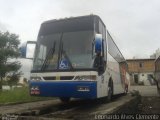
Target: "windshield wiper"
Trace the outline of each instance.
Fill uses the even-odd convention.
[[[53,57],[55,50],[56,42],[54,40],[53,45],[53,47],[48,51],[47,55],[41,68],[41,70],[45,70],[49,57],[52,56]]]

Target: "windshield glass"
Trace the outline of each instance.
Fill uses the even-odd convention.
[[[45,68],[50,69],[56,69],[57,67],[58,57],[58,53],[60,41],[60,35],[62,34],[52,34],[54,35],[40,36],[38,39],[38,40],[35,52],[35,57],[33,66],[33,70],[41,70],[43,65],[44,65],[44,61],[46,65],[45,64]],[[55,48],[54,55],[51,55],[52,49],[55,45]],[[50,65],[50,66],[47,65],[51,64]]]
[[[83,69],[88,68],[92,68],[92,43],[94,35],[93,36],[93,31],[78,31],[74,32],[56,33],[55,34],[43,36],[41,36],[38,38],[38,42],[36,47],[35,56],[33,67],[33,70],[48,70],[67,69],[76,69],[81,68]]]

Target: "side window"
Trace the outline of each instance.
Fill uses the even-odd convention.
[[[104,60],[107,61],[107,49],[106,36],[106,31],[104,25],[103,28],[103,34],[104,38],[103,36],[104,44]]]
[[[107,35],[108,47],[108,51],[111,56],[118,62],[122,62],[125,61],[125,60],[122,54],[113,40],[108,31],[107,30]]]
[[[99,33],[102,34],[102,24],[99,20]]]
[[[143,63],[141,61],[139,64],[140,69],[141,68],[143,67]]]

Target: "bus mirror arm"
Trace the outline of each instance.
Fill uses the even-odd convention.
[[[105,60],[104,62],[103,58],[98,66],[98,73],[99,75],[103,73],[105,69]]]
[[[94,66],[93,64],[94,68],[98,69],[97,70],[99,75],[104,72],[106,66],[104,65],[106,64],[103,58],[103,56],[96,56],[94,60]]]

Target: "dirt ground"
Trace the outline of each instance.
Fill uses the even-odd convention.
[[[160,114],[160,97],[154,96],[155,97],[148,96],[146,97],[142,97],[141,102],[139,105],[139,112],[142,114]]]
[[[138,90],[141,96],[141,102],[138,107],[139,110],[138,113],[145,114],[160,114],[160,96],[158,94],[157,90],[157,86],[132,86],[131,85],[130,90]]]

